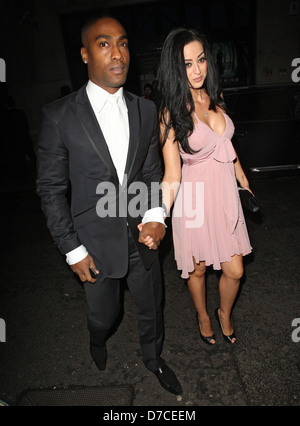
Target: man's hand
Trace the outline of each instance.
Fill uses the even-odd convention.
[[[99,271],[97,270],[92,257],[89,254],[86,258],[79,262],[75,264],[70,266],[71,269],[74,273],[78,275],[80,279],[83,283],[86,282],[96,283],[97,279],[93,279],[90,272],[90,267],[99,275]]]
[[[143,225],[138,225],[138,229],[140,230],[139,241],[139,242],[144,244],[149,247],[149,249],[157,250],[159,246],[165,235],[165,226],[162,224],[158,222],[149,222]]]

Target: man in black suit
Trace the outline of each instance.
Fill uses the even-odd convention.
[[[130,59],[126,31],[118,21],[110,17],[100,17],[88,21],[82,31],[82,59],[88,65],[89,82],[77,92],[44,107],[43,112],[44,116],[38,151],[38,172],[37,187],[50,232],[61,252],[67,256],[67,262],[84,284],[88,305],[88,326],[90,333],[90,352],[99,370],[105,369],[107,356],[106,341],[118,316],[120,308],[120,280],[125,277],[130,291],[136,303],[140,343],[145,366],[157,376],[161,385],[171,393],[180,394],[182,389],[175,375],[160,356],[163,342],[162,295],[160,270],[157,249],[165,234],[160,186],[162,174],[158,146],[158,127],[155,107],[153,103],[126,92],[122,87],[126,80]],[[67,197],[70,182],[71,189],[71,207]],[[152,238],[152,250],[144,244]],[[142,230],[137,226],[143,222]],[[97,273],[92,277],[91,270]]]

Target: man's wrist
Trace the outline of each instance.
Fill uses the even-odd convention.
[[[149,209],[145,214],[142,220],[142,223],[143,225],[149,222],[157,222],[162,224],[166,227],[164,219],[166,215],[164,209],[161,207],[157,207],[155,208]]]
[[[88,253],[86,249],[83,245],[80,246],[70,252],[66,254],[66,261],[70,266],[75,264],[81,261],[87,257],[88,255]]]

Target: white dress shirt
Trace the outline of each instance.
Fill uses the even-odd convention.
[[[129,124],[127,107],[123,94],[123,88],[120,88],[115,94],[111,94],[89,80],[86,88],[87,94],[107,144],[121,184],[123,182],[129,143]],[[159,222],[165,225],[164,220],[164,210],[160,207],[148,210],[145,214],[142,221],[143,224],[150,222]],[[66,261],[70,266],[81,261],[89,254],[83,245],[66,254]],[[113,113],[115,116],[114,107],[110,100],[112,98],[117,98],[120,116],[121,124],[117,126],[112,126],[110,118]],[[115,144],[117,140],[119,143]]]

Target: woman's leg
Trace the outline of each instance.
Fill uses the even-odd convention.
[[[194,259],[194,264],[195,268],[194,272],[190,274],[188,281],[187,279],[188,286],[190,293],[198,314],[199,325],[201,334],[205,337],[211,337],[213,334],[210,319],[207,313],[206,304],[206,292],[205,277],[206,267],[205,262],[201,262],[197,264]],[[211,340],[211,344],[215,344],[215,340]]]
[[[220,321],[222,325],[223,333],[227,336],[231,335],[234,331],[230,320],[232,308],[238,292],[240,283],[240,279],[242,278],[244,272],[243,261],[243,255],[236,255],[232,257],[232,262],[225,262],[221,264],[222,270],[222,274],[219,282],[220,304],[219,315]]]

